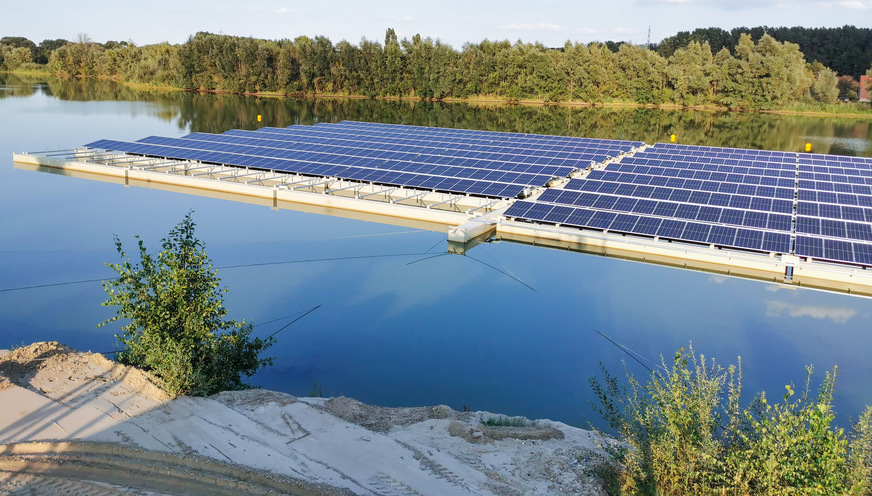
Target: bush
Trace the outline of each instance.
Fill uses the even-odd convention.
[[[128,257],[119,238],[115,237],[116,250],[123,260],[120,264],[106,264],[120,275],[118,279],[102,282],[109,297],[103,306],[116,306],[116,315],[98,325],[103,326],[121,319],[127,320],[128,324],[122,326],[123,334],[116,336],[127,348],[116,355],[119,362],[149,371],[161,379],[167,392],[175,396],[185,395],[204,396],[222,391],[246,388],[241,376],[251,376],[261,367],[272,364],[272,358],[260,358],[260,354],[274,344],[274,338],[263,339],[250,337],[252,330],[251,324],[225,319],[227,312],[223,305],[223,295],[228,289],[219,287],[220,280],[204,250],[204,246],[194,235],[195,224],[190,213],[162,241],[162,251],[155,256],[148,253],[142,240],[138,242],[140,262],[134,265]]]
[[[670,367],[661,357],[662,369],[651,373],[648,383],[644,386],[628,373],[628,383],[622,385],[603,368],[604,378],[602,382],[592,377],[590,383],[599,401],[598,411],[627,445],[609,450],[610,458],[605,464],[619,467],[617,485],[622,493],[661,495],[684,494],[868,494],[872,486],[872,407],[867,408],[849,434],[833,425],[832,395],[837,370],[827,373],[815,397],[811,392],[811,366],[803,393],[796,395],[793,385],[788,385],[782,402],[772,404],[763,393],[759,395],[744,409],[740,407],[741,385],[741,364],[725,368],[682,347],[676,354]]]

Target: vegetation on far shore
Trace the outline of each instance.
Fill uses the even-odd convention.
[[[868,106],[838,105],[838,99],[856,99],[861,63],[872,72],[864,44],[872,38],[872,29],[847,27],[834,29],[779,28],[771,31],[785,40],[795,39],[806,46],[773,38],[764,27],[728,32],[713,28],[675,35],[652,48],[625,43],[568,43],[555,49],[538,44],[485,41],[465,44],[461,50],[419,35],[400,41],[393,29],[388,29],[383,44],[364,39],[356,45],[343,40],[335,44],[325,37],[267,40],[199,32],[178,46],[166,43],[138,46],[131,42],[95,43],[82,34],[76,42],[45,40],[39,45],[20,37],[0,38],[0,70],[39,72],[60,75],[109,78],[129,83],[190,90],[247,94],[356,96],[388,98],[602,105],[637,105],[854,114],[868,112]],[[821,47],[821,41],[838,35],[843,43]]]

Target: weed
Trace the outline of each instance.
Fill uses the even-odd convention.
[[[832,405],[836,368],[827,373],[815,395],[811,388],[812,368],[808,367],[806,381],[799,394],[792,384],[786,386],[782,401],[772,403],[763,392],[756,396],[746,408],[741,407],[741,360],[726,369],[702,355],[697,356],[691,349],[680,348],[669,367],[661,357],[662,368],[652,373],[644,386],[627,372],[627,384],[621,384],[601,366],[604,376],[602,382],[592,377],[589,381],[600,403],[595,408],[627,444],[629,449],[605,450],[611,463],[598,469],[606,488],[618,483],[621,493],[650,495],[693,494],[868,494],[872,484],[872,407],[867,408],[849,434],[832,424],[835,417]],[[620,467],[617,477],[611,470]]]
[[[485,420],[484,417],[480,417],[480,422],[484,425],[488,426],[511,427],[529,427],[534,425],[535,423],[523,417],[509,417],[500,415],[495,417],[490,417]]]

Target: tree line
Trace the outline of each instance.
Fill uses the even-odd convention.
[[[678,49],[687,47],[693,40],[701,43],[708,42],[714,53],[726,48],[732,51],[737,45],[742,34],[748,33],[755,42],[767,34],[782,42],[796,43],[808,62],[817,62],[841,75],[857,78],[872,66],[872,28],[859,28],[852,26],[834,28],[770,27],[762,26],[751,28],[739,27],[729,31],[719,28],[700,28],[691,32],[683,31],[661,41],[654,49],[663,57],[671,57]]]
[[[564,102],[708,105],[750,109],[777,108],[809,102],[833,103],[852,87],[841,85],[836,72],[819,62],[809,63],[797,43],[783,42],[764,32],[756,41],[751,33],[740,33],[734,46],[715,49],[708,40],[691,40],[664,56],[666,40],[656,50],[627,43],[567,43],[560,49],[532,43],[485,40],[479,43],[466,43],[459,51],[439,41],[417,35],[400,41],[392,28],[387,30],[384,43],[364,39],[356,45],[344,40],[335,44],[323,36],[278,40],[266,40],[199,32],[180,45],[164,43],[140,46],[125,42],[94,43],[82,34],[76,42],[59,43],[64,40],[47,40],[38,46],[21,37],[0,39],[0,70],[41,69],[58,75],[107,77],[130,82],[187,89],[239,93],[324,94],[431,99],[489,99]]]

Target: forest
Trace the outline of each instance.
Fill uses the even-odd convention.
[[[547,47],[539,43],[488,41],[464,44],[460,50],[431,38],[398,39],[394,29],[387,29],[384,43],[363,39],[356,45],[344,40],[335,44],[325,37],[267,40],[199,32],[180,45],[164,43],[139,46],[132,42],[97,43],[81,34],[76,41],[46,40],[39,44],[22,37],[0,38],[0,70],[45,72],[58,75],[109,78],[131,83],[215,92],[356,96],[444,100],[457,99],[480,100],[715,106],[739,109],[782,109],[805,104],[829,104],[857,98],[858,76],[872,73],[872,29],[847,27],[841,28],[741,28],[728,31],[712,28],[679,33],[651,47],[618,42],[580,44],[568,42],[562,47]]]

